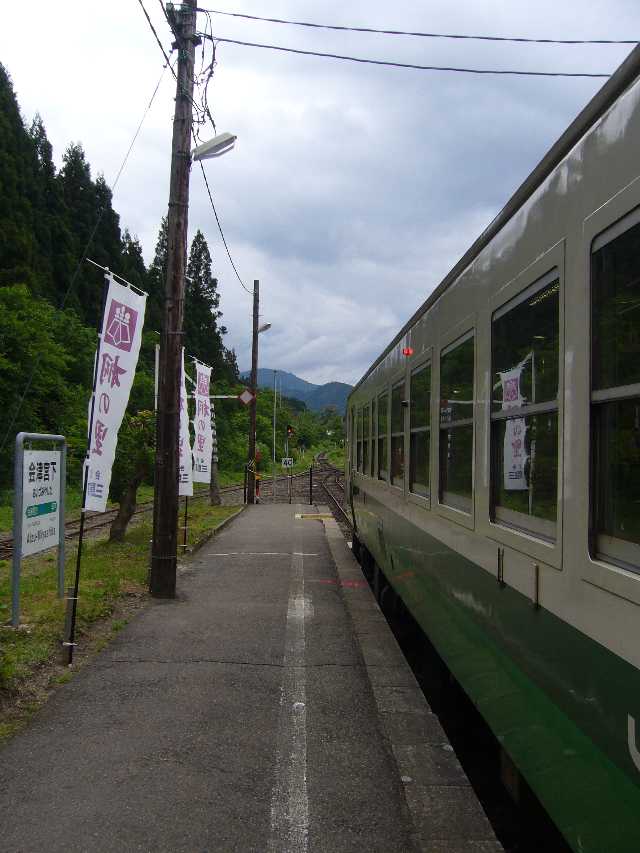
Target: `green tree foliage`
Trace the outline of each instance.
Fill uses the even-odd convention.
[[[343,418],[334,411],[326,410],[320,414],[309,411],[298,401],[278,397],[276,439],[276,457],[278,464],[285,455],[286,426],[291,423],[295,430],[293,438],[289,443],[289,454],[294,455],[303,447],[307,448],[337,445],[344,436]],[[249,408],[230,400],[220,401],[216,408],[217,432],[221,470],[241,471],[247,461],[249,421]],[[257,445],[262,457],[259,469],[263,471],[269,470],[273,452],[273,394],[272,390],[262,389],[257,398],[256,426]],[[216,385],[215,393],[240,393],[244,386],[236,384]],[[328,430],[332,431],[332,436],[327,435]]]
[[[153,471],[154,452],[155,414],[149,411],[141,411],[134,415],[125,415],[118,437],[118,445],[116,458],[112,473],[110,489],[110,498],[119,503],[119,511],[111,526],[110,535],[111,540],[121,541],[124,537],[129,521],[136,509],[137,491],[142,483],[151,479]]]
[[[45,300],[33,297],[25,285],[0,287],[0,398],[7,403],[0,408],[0,437],[4,438],[10,428],[11,439],[19,431],[62,433],[67,436],[69,444],[69,467],[79,478],[79,467],[85,450],[87,406],[92,379],[93,354],[96,340],[95,332],[83,326],[72,311],[58,311]],[[10,482],[10,466],[2,464],[2,486]],[[20,403],[19,413],[10,425]]]
[[[188,259],[185,298],[185,347],[187,352],[195,355],[213,367],[216,379],[231,382],[238,381],[238,369],[235,352],[224,347],[223,338],[227,331],[226,327],[220,323],[222,317],[217,279],[212,276],[212,261],[207,242],[202,232],[198,230],[192,242]]]
[[[168,228],[167,217],[162,218],[153,260],[149,268],[147,276],[147,283],[148,301],[146,317],[146,324],[149,329],[160,331],[162,327],[164,298],[167,267],[168,245]]]
[[[35,147],[24,127],[10,78],[4,67],[0,64],[0,235],[0,285],[22,281],[33,287],[36,283],[36,271],[40,264],[39,249],[35,231],[38,196],[38,164]]]
[[[90,167],[80,144],[71,144],[63,156],[63,167],[59,174],[60,187],[72,238],[72,256],[80,260],[89,244],[88,256],[97,262],[114,270],[118,271],[121,251],[119,229],[114,221],[110,204],[111,194],[103,180],[97,185],[92,181]],[[102,301],[102,276],[100,271],[83,262],[76,274],[68,303],[82,318],[86,324],[95,327],[98,322]],[[94,235],[94,230],[101,214],[103,218]],[[73,277],[75,270],[70,270],[69,275]],[[60,289],[66,293],[66,288],[63,284]],[[89,243],[92,233],[95,238]]]
[[[40,248],[41,259],[37,291],[60,307],[74,267],[73,242],[69,226],[67,211],[64,204],[60,182],[57,178],[52,152],[52,147],[47,137],[43,121],[37,114],[32,123],[29,133],[36,152],[38,168],[38,194],[37,215],[35,221],[35,231]]]

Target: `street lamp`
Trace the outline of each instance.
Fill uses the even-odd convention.
[[[225,132],[218,135],[212,139],[194,148],[191,153],[192,159],[196,161],[213,158],[221,156],[229,151],[234,147],[237,137],[231,133]]]

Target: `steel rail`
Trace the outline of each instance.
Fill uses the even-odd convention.
[[[351,529],[353,529],[353,523],[339,500],[332,494],[327,485],[327,481],[333,476],[336,477],[336,481],[335,485],[339,487],[344,492],[344,485],[338,482],[337,478],[342,473],[337,469],[333,469],[321,483],[321,487],[326,495],[330,500],[335,510],[343,517],[344,521],[349,527]]]

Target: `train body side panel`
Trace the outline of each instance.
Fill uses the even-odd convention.
[[[571,845],[584,853],[623,853],[640,848],[640,788],[628,741],[628,696],[640,695],[640,674],[637,669],[544,609],[536,610],[529,599],[511,588],[499,586],[496,578],[404,518],[401,500],[385,504],[359,489],[355,501],[358,535],[491,728]]]

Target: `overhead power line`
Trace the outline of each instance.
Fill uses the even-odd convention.
[[[612,39],[567,39],[535,38],[511,36],[499,36],[464,34],[436,33],[390,29],[381,29],[363,26],[350,26],[314,23],[310,22],[258,16],[249,14],[211,9],[198,9],[197,11],[223,16],[232,17],[255,21],[317,29],[398,36],[408,36],[435,39],[476,40],[484,41],[568,45],[632,45],[639,42],[635,39],[618,40]]]
[[[610,78],[610,73],[546,71],[532,71],[508,69],[497,69],[426,65],[374,59],[331,53],[291,48],[278,45],[251,42],[214,36],[213,41],[217,42],[315,57],[327,58],[365,64],[415,70],[460,73],[484,75],[519,76],[546,77],[553,78],[561,77],[568,78]]]
[[[175,79],[177,79],[175,71],[171,66],[170,59],[166,52],[151,20],[149,16],[142,0],[138,0],[140,6],[144,14],[150,28],[163,55],[166,63],[170,68]]]
[[[229,250],[221,224],[213,199],[202,161],[199,161],[202,173],[208,194],[211,205],[222,240],[230,262],[236,276],[239,282],[246,292],[252,295],[252,291],[247,288],[243,282],[238,272]]]

